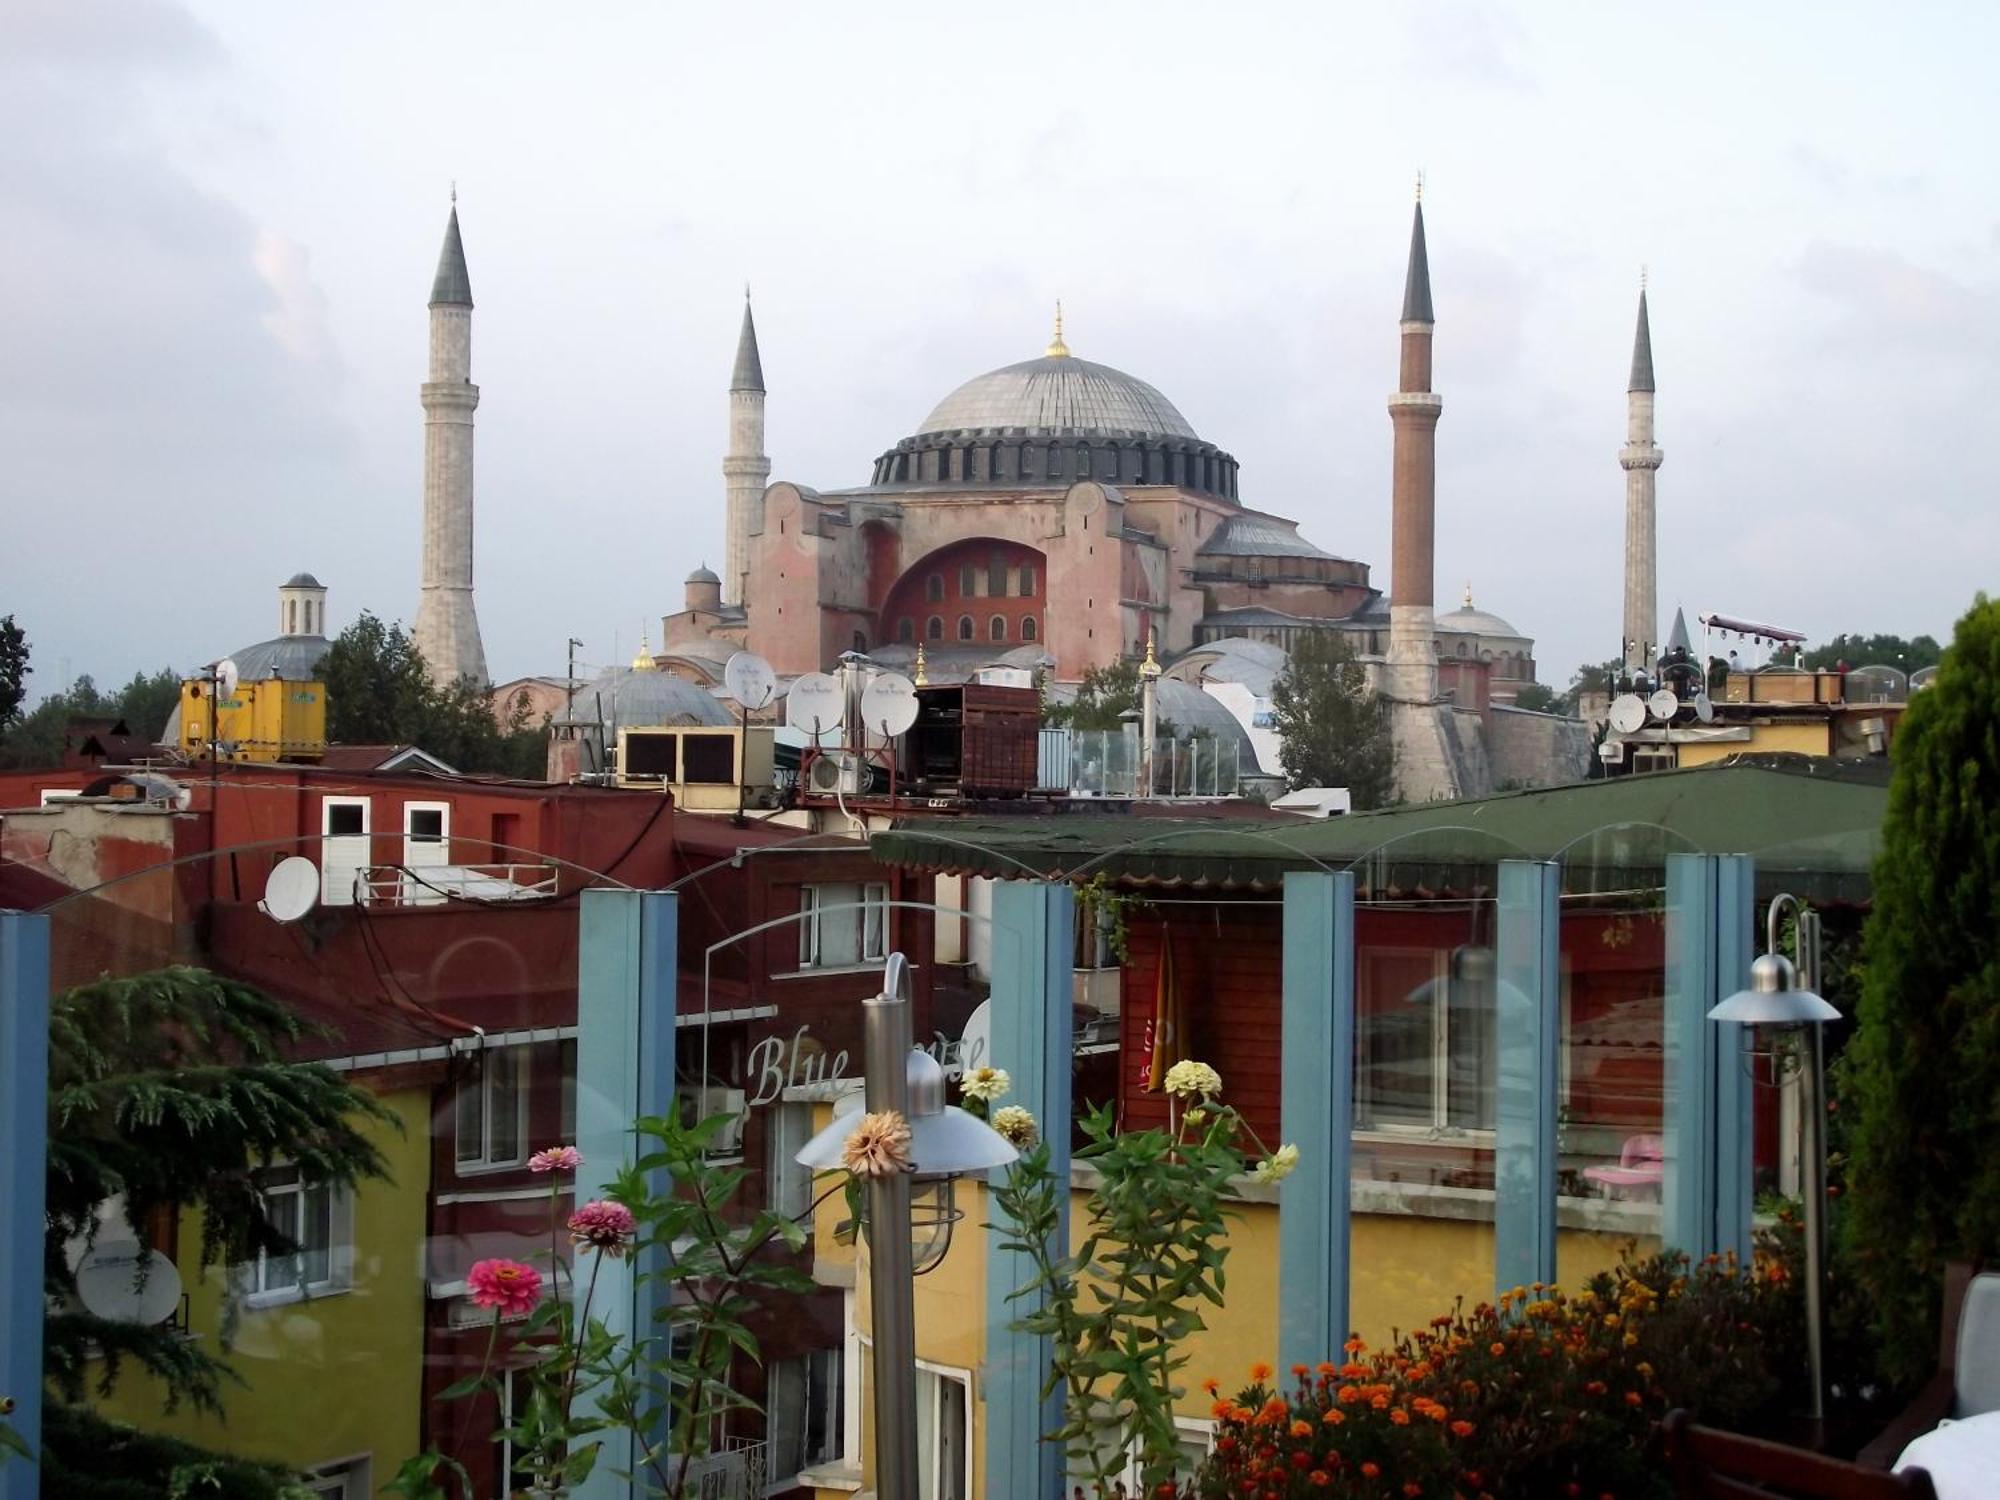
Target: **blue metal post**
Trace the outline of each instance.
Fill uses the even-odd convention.
[[[6,1149],[0,1152],[0,1396],[11,1397],[16,1407],[4,1421],[32,1448],[34,1460],[0,1457],[0,1500],[33,1500],[40,1492],[43,1319],[43,1270],[47,1148],[50,923],[45,915],[0,910],[0,1128],[5,1130]]]
[[[1338,1359],[1349,1334],[1351,1162],[1355,1060],[1354,876],[1345,872],[1288,872],[1284,879],[1281,1059],[1281,1136],[1301,1149],[1300,1165],[1279,1190],[1279,1368]]]
[[[1561,1018],[1560,924],[1560,865],[1510,860],[1499,864],[1499,902],[1494,1003],[1498,1036],[1498,1106],[1495,1160],[1496,1212],[1495,1281],[1498,1290],[1558,1280],[1556,1197],[1558,1184],[1557,1107]]]
[[[1716,1080],[1716,1164],[1715,1247],[1719,1252],[1735,1251],[1741,1266],[1750,1262],[1753,1210],[1753,1164],[1752,1081],[1743,1058],[1743,1028],[1735,1023],[1709,1022]],[[1746,985],[1755,951],[1755,876],[1753,859],[1745,854],[1716,857],[1715,973],[1710,1004],[1717,1003]]]
[[[994,887],[991,993],[993,1061],[1011,1073],[1011,1099],[1033,1112],[1051,1149],[1051,1166],[1059,1183],[1069,1181],[1073,1031],[1074,892],[1067,884],[1004,880]],[[1029,1299],[1008,1300],[1027,1268],[1023,1256],[1000,1249],[997,1236],[989,1237],[986,1266],[985,1495],[1043,1497],[1065,1493],[1063,1445],[1043,1439],[1063,1426],[1061,1391],[1043,1400],[1040,1393],[1052,1356],[1051,1340],[1017,1331],[1011,1325],[1031,1309]],[[1062,1197],[1063,1214],[1054,1236],[1059,1252],[1069,1252],[1067,1198]]]
[[[578,1202],[603,1196],[615,1175],[639,1155],[634,1123],[640,1117],[669,1115],[674,1107],[677,968],[677,895],[669,892],[593,888],[582,894],[580,916],[577,1071],[577,1143],[584,1160],[575,1182]],[[641,1282],[640,1276],[664,1270],[664,1251],[653,1247],[639,1258],[604,1259],[598,1268],[592,1313],[620,1338],[647,1337],[655,1325],[654,1312],[668,1301],[668,1287],[657,1277]],[[574,1491],[578,1500],[627,1500],[644,1489],[618,1474],[634,1468],[634,1448],[609,1439],[592,1476]]]

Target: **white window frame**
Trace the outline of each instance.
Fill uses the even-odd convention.
[[[491,1046],[467,1055],[474,1059],[478,1068],[476,1084],[470,1072],[460,1077],[453,1092],[454,1162],[458,1176],[470,1176],[522,1166],[527,1157],[528,1099],[530,1046]],[[513,1073],[515,1132],[515,1152],[510,1156],[498,1159],[492,1150],[492,1084],[496,1065]],[[468,1154],[464,1134],[464,1111],[460,1102],[468,1086],[476,1086],[480,1095],[477,1150]]]
[[[306,1490],[322,1500],[372,1500],[374,1489],[372,1482],[372,1453],[315,1465],[304,1481]]]
[[[889,937],[889,890],[886,881],[858,881],[805,883],[800,886],[800,908],[798,966],[800,970],[843,970],[881,963],[887,956]],[[822,918],[827,911],[856,911],[857,956],[828,962],[824,958],[825,928]],[[847,894],[858,891],[858,899]],[[829,899],[830,892],[839,899]]]
[[[258,1309],[344,1293],[352,1287],[354,1255],[354,1220],[352,1194],[340,1184],[307,1184],[291,1162],[278,1162],[260,1171],[258,1189],[268,1215],[274,1200],[290,1200],[297,1204],[297,1217],[286,1233],[300,1245],[301,1277],[303,1273],[303,1259],[310,1244],[306,1237],[305,1209],[309,1196],[324,1195],[327,1211],[326,1276],[315,1281],[268,1282],[276,1257],[264,1249],[237,1268],[246,1306]],[[291,1174],[288,1183],[262,1180],[279,1173]]]
[[[765,1119],[768,1156],[767,1203],[773,1211],[795,1219],[801,1218],[811,1206],[813,1171],[796,1161],[796,1154],[812,1138],[812,1114],[814,1106],[808,1103],[789,1103],[780,1099],[769,1106]]]
[[[412,872],[449,865],[452,834],[452,804],[444,801],[412,801],[402,803],[402,865]],[[445,900],[445,893],[425,884],[413,874],[403,880],[403,899],[406,904],[436,904]],[[438,813],[440,820],[440,834],[437,839],[419,838],[412,833],[412,816],[418,813]],[[418,858],[419,851],[437,850],[437,858]]]
[[[352,905],[356,903],[355,876],[371,863],[373,826],[372,821],[372,799],[364,796],[329,796],[322,797],[320,805],[320,862],[322,869],[322,903],[326,905]],[[332,809],[357,806],[361,811],[361,830],[355,835],[333,835],[330,828]],[[337,868],[329,857],[337,847],[336,838],[344,841],[349,838],[361,840],[362,856],[358,863],[344,863]]]
[[[796,1475],[837,1462],[843,1454],[845,1442],[846,1353],[845,1344],[821,1348],[769,1363],[765,1398],[766,1438],[770,1453],[768,1492],[797,1488]],[[816,1458],[804,1451],[815,1408],[821,1412],[829,1450]],[[790,1431],[780,1431],[781,1418],[796,1423]],[[782,1390],[787,1383],[796,1383],[793,1391]],[[840,1426],[833,1425],[836,1412],[840,1418]],[[788,1398],[796,1394],[796,1405]]]
[[[1423,1123],[1404,1120],[1379,1120],[1370,1115],[1367,1124],[1353,1131],[1358,1138],[1373,1138],[1491,1142],[1496,1134],[1494,1125],[1458,1126],[1450,1121],[1450,1062],[1449,1003],[1440,1003],[1440,995],[1448,996],[1451,979],[1451,950],[1389,945],[1365,949],[1369,955],[1391,958],[1429,957],[1433,958],[1432,993],[1428,1001],[1431,1026],[1429,1119]],[[1356,1078],[1357,1113],[1369,1103],[1364,1085],[1368,1058],[1357,1043],[1356,1065],[1363,1075]],[[1497,1113],[1497,1084],[1492,1106]],[[1407,1003],[1400,999],[1390,1003]]]
[[[962,1471],[957,1495],[967,1500],[974,1495],[972,1466],[973,1384],[971,1370],[937,1364],[917,1359],[917,1399],[920,1409],[928,1395],[933,1404],[931,1423],[930,1485],[924,1485],[925,1453],[919,1452],[919,1500],[948,1500],[948,1493],[940,1483],[939,1461],[941,1456],[943,1432],[941,1418],[944,1408],[942,1386],[946,1381],[958,1385],[963,1391],[962,1413],[964,1417]],[[922,1424],[919,1413],[912,1413],[921,1434]],[[925,1374],[933,1377],[926,1390]]]
[[[1185,1446],[1199,1445],[1204,1458],[1213,1451],[1214,1425],[1212,1420],[1177,1416],[1173,1418],[1177,1436]],[[1122,1481],[1128,1494],[1135,1496],[1142,1495],[1142,1461],[1136,1456],[1129,1456],[1123,1470],[1113,1476],[1114,1481]],[[1099,1402],[1098,1411],[1101,1418],[1096,1425],[1096,1432],[1102,1435],[1100,1453],[1114,1441],[1107,1404]],[[1065,1485],[1073,1485],[1081,1481],[1082,1476],[1065,1468]]]

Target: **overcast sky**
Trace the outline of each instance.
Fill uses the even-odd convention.
[[[606,5],[7,0],[0,16],[0,599],[34,641],[37,696],[71,673],[190,667],[275,632],[275,585],[301,567],[328,582],[336,627],[366,608],[408,622],[416,609],[426,300],[455,179],[476,305],[478,611],[494,677],[561,670],[568,635],[608,662],[679,603],[685,573],[720,560],[726,387],[745,280],[756,288],[774,478],[847,486],[961,380],[1040,352],[1059,296],[1073,352],[1146,378],[1242,464],[1242,497],[1388,579],[1390,391],[1413,175],[1422,167],[1437,317],[1439,607],[1464,589],[1537,640],[1544,681],[1617,652],[1622,564],[1624,394],[1640,265],[1649,265],[1659,398],[1661,604],[1758,617],[1821,637],[1845,629],[1940,634],[2000,569],[1994,390],[2000,382],[1999,6],[1486,4]]]

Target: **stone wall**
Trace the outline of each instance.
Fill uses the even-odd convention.
[[[1495,705],[1489,717],[1488,747],[1495,789],[1560,785],[1586,779],[1592,751],[1590,729],[1581,719]]]

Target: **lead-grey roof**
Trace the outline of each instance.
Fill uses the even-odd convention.
[[[230,659],[236,664],[240,680],[248,682],[268,679],[274,676],[287,681],[317,681],[320,663],[330,648],[330,642],[322,635],[282,635],[232,652]]]
[[[612,668],[578,688],[572,712],[574,722],[596,722],[600,712],[612,728],[681,725],[722,725],[734,722],[729,707],[706,688],[664,671]]]
[[[943,398],[917,430],[917,434],[1006,429],[1061,432],[1066,431],[1200,440],[1192,427],[1165,396],[1150,384],[1116,369],[1066,355],[1053,355],[1013,364],[971,379]]]
[[[732,391],[764,392],[765,388],[755,327],[749,298],[746,292],[739,342],[730,387]]]
[[[1628,392],[1655,392],[1655,382],[1646,291],[1642,288],[1639,303],[1632,362]]]
[[[1683,610],[1677,606],[1674,620],[1665,649],[1665,654],[1670,655],[1676,651],[1692,652],[1692,645]]]
[[[1436,616],[1436,628],[1443,632],[1474,634],[1485,638],[1528,639],[1510,623],[1495,614],[1468,605]]]
[[[451,210],[430,298],[430,306],[446,305],[474,306],[455,204]]]
[[[1260,513],[1243,513],[1229,518],[1198,548],[1198,556],[1217,556],[1299,557],[1330,560],[1332,556],[1299,536],[1294,523]]]
[[[686,577],[685,583],[692,584],[716,584],[720,582],[719,576],[704,563]]]
[[[1401,318],[1403,322],[1434,323],[1423,214],[1420,201],[1415,210],[1406,281],[1405,296]]]
[[[290,577],[282,587],[287,588],[305,588],[320,589],[324,587],[311,573],[302,571]]]

